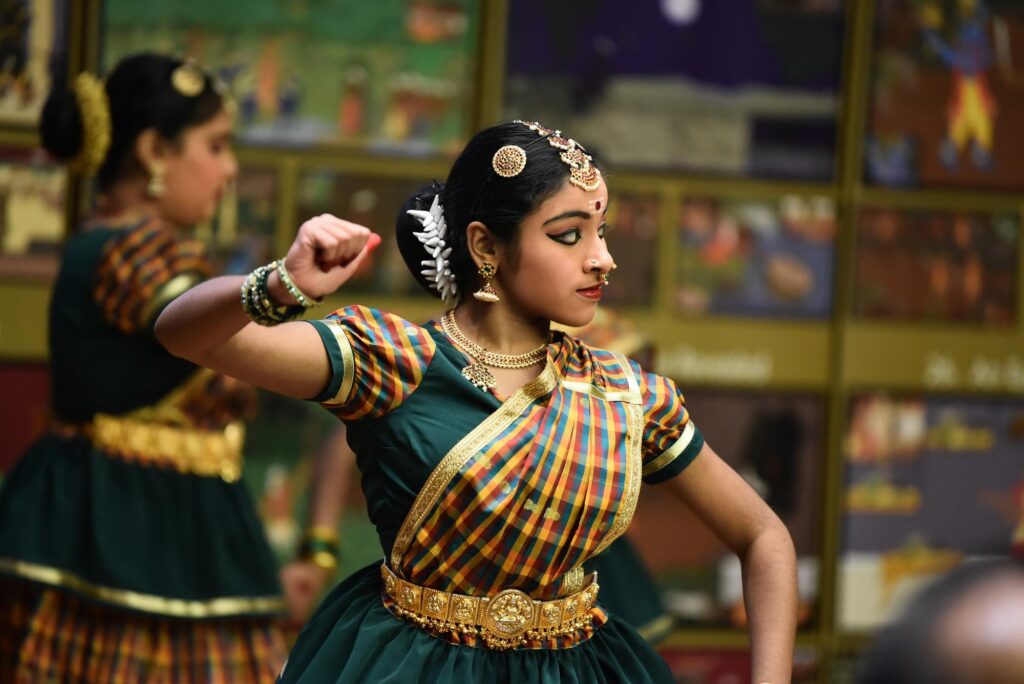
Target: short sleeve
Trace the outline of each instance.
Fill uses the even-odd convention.
[[[634,371],[640,376],[640,388],[644,412],[644,426],[642,448],[643,478],[646,483],[653,484],[665,481],[682,472],[695,458],[705,443],[703,436],[691,420],[682,393],[673,381],[661,376],[641,371],[635,364]]]
[[[206,259],[204,245],[200,241],[181,239],[171,230],[155,222],[149,222],[135,228],[123,231],[107,242],[101,255],[96,274],[94,298],[107,322],[128,335],[149,330],[162,309],[175,298],[211,274],[211,267]]]
[[[395,315],[362,306],[353,306],[336,311],[323,320],[308,321],[316,328],[324,344],[331,365],[331,379],[321,394],[313,398],[341,419],[348,420],[382,416],[398,407],[419,385],[434,355],[437,346],[426,329],[408,322]]]

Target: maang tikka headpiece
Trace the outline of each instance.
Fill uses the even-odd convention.
[[[601,180],[601,173],[593,163],[592,158],[579,143],[572,139],[563,137],[561,131],[550,129],[538,123],[516,120],[513,122],[524,126],[544,137],[551,146],[561,151],[560,158],[570,169],[569,182],[588,192],[593,192],[599,187]],[[503,177],[515,177],[526,167],[527,155],[521,147],[509,145],[499,149],[492,159],[492,167],[497,174]]]

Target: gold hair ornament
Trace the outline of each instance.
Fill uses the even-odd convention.
[[[188,97],[194,97],[200,94],[203,90],[205,83],[205,74],[191,59],[187,59],[172,71],[171,76],[171,84],[176,91],[183,96]]]
[[[233,117],[237,115],[237,103],[227,83],[219,76],[211,75],[212,86],[217,95],[221,98],[223,108]]]
[[[431,288],[437,291],[444,303],[454,302],[457,296],[457,287],[455,277],[450,268],[450,257],[452,249],[445,241],[447,228],[442,206],[438,195],[434,195],[429,211],[409,209],[406,214],[418,219],[424,231],[412,233],[424,247],[429,258],[420,261],[421,273]]]
[[[581,145],[571,138],[566,138],[561,135],[561,131],[550,129],[537,122],[529,122],[516,119],[514,122],[525,126],[545,138],[552,147],[561,150],[560,158],[570,169],[569,182],[588,192],[593,192],[599,188],[601,180],[601,173],[593,163],[592,158]]]
[[[514,145],[506,145],[497,150],[492,158],[492,167],[499,176],[506,178],[516,177],[526,167],[527,157],[525,152],[521,147]]]
[[[73,88],[81,115],[83,134],[82,150],[69,164],[72,170],[87,176],[95,174],[105,160],[111,141],[111,124],[109,103],[103,83],[93,75],[84,71],[76,77]]]

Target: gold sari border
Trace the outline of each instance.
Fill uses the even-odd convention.
[[[659,471],[671,463],[682,454],[692,441],[696,431],[695,426],[691,419],[684,428],[683,434],[667,449],[661,454],[643,466],[643,476],[647,477]]]
[[[355,368],[354,355],[351,344],[340,323],[332,319],[324,320],[338,344],[342,359],[343,369],[342,381],[336,395],[320,404],[326,407],[337,407],[347,402],[353,389]]]
[[[390,557],[390,565],[397,569],[401,567],[400,561],[416,533],[422,526],[429,513],[443,494],[447,486],[466,463],[479,452],[480,447],[499,434],[520,417],[525,409],[537,399],[551,392],[557,384],[557,377],[550,358],[541,374],[518,389],[501,406],[458,442],[444,457],[433,470],[420,490],[397,535]]]
[[[201,601],[170,598],[109,587],[92,583],[69,571],[8,558],[0,558],[0,572],[5,572],[32,581],[73,591],[90,598],[121,607],[153,614],[182,618],[214,618],[253,614],[276,613],[284,610],[284,601],[279,597],[223,597]]]

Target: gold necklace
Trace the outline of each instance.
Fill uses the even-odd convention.
[[[441,317],[441,325],[444,332],[471,357],[472,362],[461,370],[463,376],[483,391],[487,391],[496,387],[496,380],[488,368],[519,369],[535,365],[545,359],[547,354],[547,344],[525,353],[513,355],[501,354],[488,351],[465,335],[457,325],[454,315],[454,310],[449,310]]]

